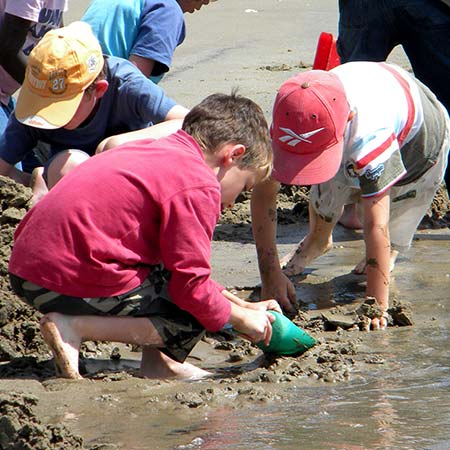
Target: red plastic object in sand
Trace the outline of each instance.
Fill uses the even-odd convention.
[[[336,40],[332,34],[327,32],[321,32],[318,42],[314,61],[313,65],[313,69],[325,70],[329,70],[339,65],[340,65],[340,61],[339,56],[337,52],[336,45]]]

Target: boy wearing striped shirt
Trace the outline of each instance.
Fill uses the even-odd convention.
[[[428,88],[401,68],[386,63],[364,62],[351,62],[339,66],[328,72],[316,70],[302,73],[286,81],[281,87],[274,104],[272,130],[272,142],[274,153],[274,169],[271,180],[260,185],[253,192],[253,221],[263,288],[263,297],[269,293],[288,309],[295,303],[295,291],[287,276],[301,273],[309,263],[332,247],[332,232],[344,206],[361,199],[366,253],[365,258],[355,267],[355,272],[367,274],[366,296],[376,297],[381,314],[370,323],[373,329],[385,328],[387,324],[385,313],[388,309],[390,274],[398,254],[408,249],[418,225],[429,207],[445,173],[450,143],[450,123],[447,111]],[[274,214],[278,183],[301,185],[312,185],[310,195],[310,230],[298,247],[279,262],[275,244],[276,221]]]

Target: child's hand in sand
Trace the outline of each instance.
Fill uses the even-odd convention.
[[[382,305],[373,298],[375,300],[374,309],[370,312],[369,317],[365,317],[367,320],[364,325],[363,328],[364,331],[377,330],[382,330],[386,329],[388,324],[388,319],[391,317],[387,311],[389,307],[387,303]]]
[[[266,276],[263,282],[261,293],[261,298],[274,298],[287,312],[295,312],[297,304],[295,287],[285,274],[279,270],[273,270],[270,276]]]
[[[366,332],[373,330],[373,331],[378,330],[383,330],[387,328],[387,320],[383,315],[382,317],[369,319],[370,318],[366,318],[367,320],[362,327],[363,331],[368,331]]]

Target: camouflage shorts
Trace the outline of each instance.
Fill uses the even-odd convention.
[[[83,298],[64,295],[48,290],[14,275],[10,273],[10,280],[13,290],[30,305],[44,314],[51,312],[57,312],[68,315],[130,316],[137,317],[148,317],[166,345],[160,350],[176,361],[183,362],[196,344],[201,339],[205,332],[204,328],[192,315],[181,309],[171,301],[167,288],[171,273],[159,265],[153,267],[147,279],[138,287],[126,293],[111,297]]]

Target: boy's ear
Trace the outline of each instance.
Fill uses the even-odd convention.
[[[95,87],[96,97],[99,98],[103,97],[103,96],[106,92],[109,86],[109,82],[105,79],[104,79],[96,82]]]
[[[235,164],[237,160],[239,160],[244,154],[246,150],[245,146],[241,144],[230,144],[226,149],[224,154],[223,157],[224,163],[229,164]]]

